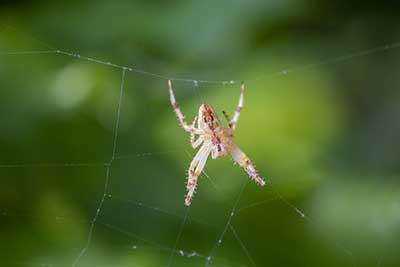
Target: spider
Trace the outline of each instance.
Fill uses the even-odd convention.
[[[209,154],[214,159],[230,154],[234,161],[241,166],[256,183],[261,186],[265,186],[265,181],[259,175],[251,161],[244,152],[243,152],[233,143],[234,133],[239,116],[243,106],[244,91],[245,87],[242,81],[239,101],[232,120],[231,121],[227,113],[223,111],[224,116],[228,122],[228,127],[224,126],[219,119],[213,108],[208,104],[202,104],[199,109],[198,113],[193,120],[192,124],[188,125],[185,117],[182,113],[175,99],[171,80],[168,80],[168,84],[171,104],[179,120],[181,125],[186,132],[190,133],[190,140],[191,144],[194,149],[202,145],[190,164],[188,172],[188,178],[186,187],[187,193],[185,200],[185,205],[188,206],[190,205],[197,186],[197,181],[204,168]],[[196,141],[196,135],[199,136]],[[197,121],[197,128],[195,125]]]

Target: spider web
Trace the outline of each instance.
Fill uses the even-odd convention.
[[[74,196],[85,204],[85,215],[61,214],[42,217],[26,211],[19,211],[5,205],[0,212],[4,220],[11,219],[22,223],[15,228],[24,227],[24,220],[38,221],[38,223],[72,225],[76,227],[83,224],[87,230],[76,237],[79,241],[69,246],[70,252],[53,258],[43,256],[26,260],[12,259],[6,262],[13,265],[68,266],[253,266],[261,266],[265,264],[254,258],[251,246],[251,231],[243,229],[243,225],[253,227],[246,218],[252,212],[262,211],[261,207],[277,205],[279,209],[285,207],[292,211],[296,218],[313,229],[318,229],[319,223],[285,197],[274,182],[275,177],[268,177],[267,187],[249,189],[250,185],[246,175],[224,189],[228,185],[218,182],[219,177],[213,177],[213,172],[205,173],[200,186],[201,190],[212,190],[219,194],[228,194],[222,204],[216,204],[217,208],[208,211],[203,209],[214,203],[199,193],[190,208],[183,207],[184,180],[170,181],[177,175],[184,177],[185,172],[183,168],[180,173],[172,173],[167,167],[174,162],[168,159],[177,153],[189,162],[194,152],[185,149],[172,147],[168,150],[147,149],[147,144],[138,144],[134,141],[128,141],[130,131],[139,132],[139,136],[148,134],[149,128],[129,129],[129,116],[124,118],[124,112],[132,114],[138,118],[148,115],[141,109],[132,112],[128,102],[134,97],[143,98],[134,85],[140,78],[149,81],[163,93],[165,109],[169,109],[166,85],[166,80],[173,79],[178,95],[191,88],[198,99],[204,100],[203,90],[211,86],[218,86],[236,93],[238,82],[242,79],[210,80],[175,77],[146,71],[132,66],[125,66],[72,52],[64,51],[47,45],[47,50],[27,50],[1,51],[2,69],[9,64],[26,73],[33,70],[23,70],[23,61],[32,56],[38,61],[57,58],[58,67],[68,64],[83,64],[85,71],[93,68],[100,72],[112,72],[112,81],[107,89],[119,93],[109,96],[113,101],[109,116],[112,123],[111,134],[102,132],[100,141],[105,148],[88,152],[81,148],[90,138],[73,147],[79,150],[73,161],[63,157],[55,160],[39,161],[25,160],[15,161],[6,157],[8,163],[0,164],[0,169],[12,176],[24,176],[27,181],[18,182],[34,185],[33,190],[43,190],[41,182],[29,180],[30,176],[39,177],[47,172],[64,173],[64,180],[69,176],[75,179],[95,179],[97,186],[80,191]],[[255,84],[266,79],[281,77],[374,54],[391,51],[400,48],[400,43],[392,43],[338,57],[266,74],[246,81],[246,84]],[[340,240],[335,239],[327,246],[333,246],[337,257],[341,257],[343,262],[349,266],[358,266],[354,253]],[[102,244],[109,244],[112,251],[126,251],[127,257],[108,263],[105,258],[113,258],[112,252],[106,256],[100,256],[98,251],[107,252],[107,248],[101,248]],[[76,160],[76,158],[87,158],[100,152],[104,156],[90,160]],[[263,221],[254,223],[255,231],[261,231]],[[247,198],[243,200],[244,196],[254,194],[260,199]],[[148,160],[159,162],[160,166],[156,168]],[[156,255],[164,255],[153,261],[148,259]],[[139,174],[147,173],[144,177],[135,175],[136,170]],[[264,159],[253,159],[260,164]],[[230,165],[222,162],[224,169]],[[29,139],[24,145],[35,141]],[[232,250],[239,254],[232,256]],[[301,258],[303,251],[296,257]],[[125,129],[121,135],[121,126]],[[243,231],[247,239],[242,238]],[[310,241],[309,246],[317,242]],[[252,105],[247,100],[245,105]],[[174,117],[171,109],[169,115]],[[177,122],[172,127],[178,127]],[[79,180],[71,182],[77,184]],[[292,220],[297,220],[287,215]]]

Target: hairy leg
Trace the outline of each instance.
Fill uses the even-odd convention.
[[[197,182],[198,178],[203,170],[208,157],[212,148],[212,144],[210,143],[204,143],[202,147],[199,150],[196,155],[193,159],[191,163],[188,171],[187,192],[187,194],[185,200],[185,205],[189,206],[190,205],[197,186]]]
[[[230,121],[229,126],[231,128],[234,130],[238,121],[240,114],[241,111],[243,107],[244,90],[245,88],[243,81],[241,84],[241,89],[240,93],[239,100],[237,107],[234,113],[233,119]]]
[[[168,80],[168,82],[170,97],[171,104],[173,108],[175,113],[179,120],[181,125],[184,129],[187,132],[199,134],[201,133],[201,130],[195,128],[194,125],[188,125],[185,117],[182,113],[177,102],[176,101],[172,86],[172,84],[171,80]]]
[[[251,161],[244,152],[240,150],[237,146],[233,145],[233,146],[230,151],[232,157],[237,164],[238,164],[247,172],[251,179],[261,186],[265,186],[265,182],[263,178],[259,176],[258,172],[257,171]]]

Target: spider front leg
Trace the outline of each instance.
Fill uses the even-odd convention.
[[[169,89],[170,97],[171,104],[173,108],[175,113],[179,120],[181,125],[187,133],[188,132],[189,132],[193,134],[200,134],[201,132],[202,131],[194,127],[194,122],[192,125],[188,125],[185,117],[182,113],[177,102],[176,101],[173,90],[171,80],[168,80],[168,85]]]
[[[207,142],[203,144],[203,145],[199,150],[196,155],[193,159],[190,165],[188,172],[188,179],[186,189],[187,187],[187,194],[185,198],[185,205],[188,206],[190,205],[197,186],[197,182],[198,178],[203,170],[207,160],[212,148],[212,144]]]
[[[237,107],[234,113],[233,119],[229,121],[229,126],[233,131],[235,128],[240,115],[240,113],[243,107],[244,89],[245,89],[244,82],[242,82],[241,85],[241,89],[240,93],[239,100]],[[228,116],[226,115],[225,116],[228,120]]]
[[[264,180],[262,177],[260,177],[258,173],[248,156],[235,145],[234,144],[230,150],[231,155],[235,162],[241,166],[255,182],[261,186],[264,186],[266,182]]]

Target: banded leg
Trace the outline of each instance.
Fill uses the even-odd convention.
[[[266,182],[264,180],[262,177],[260,177],[257,171],[251,161],[244,152],[240,150],[237,146],[233,145],[233,146],[230,151],[232,157],[236,163],[240,166],[247,172],[251,179],[261,186],[264,186]]]
[[[235,129],[238,119],[239,119],[240,113],[243,107],[244,89],[245,89],[244,82],[241,83],[241,88],[238,105],[234,113],[233,119],[229,122],[229,127],[233,130]]]
[[[176,101],[172,86],[172,84],[171,80],[168,80],[168,85],[169,89],[170,97],[171,104],[173,108],[175,113],[179,120],[181,125],[187,133],[188,132],[198,134],[202,133],[201,132],[200,130],[194,127],[194,123],[193,125],[188,125],[185,117],[182,113],[177,102]]]
[[[230,123],[231,120],[229,116],[225,110],[222,111],[222,112],[224,116],[228,123]]]
[[[212,143],[204,143],[193,159],[190,165],[188,172],[188,179],[186,189],[187,187],[187,194],[185,198],[185,205],[188,206],[190,205],[197,186],[197,182],[198,178],[203,170],[208,157],[210,153],[212,147]]]

